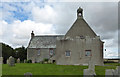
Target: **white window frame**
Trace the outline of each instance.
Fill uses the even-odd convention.
[[[65,55],[66,57],[70,57],[71,56],[71,52],[72,51],[68,50],[66,52],[65,50]],[[69,51],[70,55],[68,56],[66,55],[68,51]]]

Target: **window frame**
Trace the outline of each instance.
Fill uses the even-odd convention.
[[[92,56],[91,50],[86,50],[85,51],[85,56],[88,57]],[[90,53],[90,55],[86,55],[86,51],[87,53],[89,51]]]
[[[65,51],[65,56],[68,57],[72,56],[71,55],[71,52],[72,51],[68,50]],[[69,54],[69,56],[66,55],[68,51],[69,51],[70,56]]]
[[[49,55],[52,56],[54,55],[54,49],[53,48],[49,48]],[[53,51],[52,55],[50,54],[51,52],[50,53],[51,49]]]
[[[40,48],[37,52],[37,55],[40,56],[41,55],[41,51]]]

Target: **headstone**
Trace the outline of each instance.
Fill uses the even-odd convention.
[[[111,77],[120,77],[120,73],[119,69],[120,71],[120,66],[117,66],[115,70],[113,69],[106,69],[105,74],[106,77],[110,76]]]
[[[26,77],[32,77],[32,73],[28,72],[23,75]]]
[[[9,59],[7,59],[7,64],[9,64]]]
[[[3,64],[3,57],[0,57],[0,64]]]
[[[20,63],[20,58],[18,58],[17,61],[17,63]]]
[[[89,64],[88,69],[84,69],[84,77],[89,75],[90,77],[94,77],[96,75],[95,70],[95,66],[93,62],[91,61],[89,61]]]
[[[89,61],[88,69],[89,69],[94,71],[95,69],[95,64],[91,61]]]
[[[26,60],[24,60],[24,63],[26,63]]]
[[[120,66],[116,67],[118,68],[118,73],[119,77],[120,77]]]
[[[113,75],[114,70],[112,69],[106,69],[105,75],[107,76],[108,75]]]
[[[35,63],[34,59],[33,61],[32,59],[32,63]]]
[[[9,59],[9,65],[11,66],[15,66],[15,61],[14,57],[10,56]]]
[[[120,77],[120,66],[117,66],[113,73],[114,76],[119,76]]]

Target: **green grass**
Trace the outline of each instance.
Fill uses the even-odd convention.
[[[3,64],[2,67],[2,74],[5,75],[24,75],[24,73],[29,72],[30,72],[34,75],[83,75],[83,69],[87,69],[89,67],[87,66],[80,66],[66,65],[62,65],[48,64],[41,64],[37,63],[35,64],[23,63],[19,63],[21,64],[16,64],[16,66],[11,67],[6,64]],[[116,64],[112,64],[112,66],[96,66],[95,70],[97,75],[105,75],[105,69],[115,69],[117,65]]]

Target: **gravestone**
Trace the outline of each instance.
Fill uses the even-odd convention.
[[[32,63],[35,63],[34,59],[33,61],[32,59]]]
[[[118,65],[114,71],[113,75],[118,75],[119,74],[118,70],[119,68]]]
[[[88,76],[89,74],[90,77],[94,77],[96,75],[95,70],[95,64],[91,61],[89,61],[88,69],[84,69],[84,77]]]
[[[106,69],[105,75],[113,75],[114,69]]]
[[[24,60],[24,63],[26,63],[26,60]]]
[[[95,69],[95,64],[91,61],[89,61],[88,69],[89,69],[94,71]]]
[[[9,64],[9,59],[7,59],[7,64]]]
[[[28,72],[23,75],[26,77],[32,77],[32,73]]]
[[[10,56],[9,59],[9,65],[11,66],[15,66],[15,61],[14,57]]]
[[[0,57],[0,64],[3,64],[3,57]]]
[[[17,61],[17,63],[20,63],[20,58],[18,58]]]
[[[105,74],[106,77],[110,76],[111,77],[120,77],[120,66],[117,66],[115,70],[113,69],[106,69]]]

